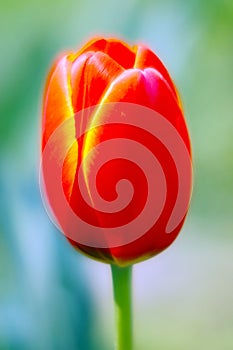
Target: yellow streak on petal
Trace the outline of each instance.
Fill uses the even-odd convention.
[[[68,200],[70,199],[72,193],[74,182],[77,167],[78,161],[78,143],[74,142],[70,148],[64,161],[63,167],[62,178],[63,186],[65,194]]]

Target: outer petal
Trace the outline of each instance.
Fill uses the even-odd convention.
[[[177,195],[177,177],[176,168],[173,160],[163,145],[146,134],[142,132],[138,133],[132,128],[114,126],[114,128],[101,128],[99,135],[94,135],[92,131],[87,134],[84,146],[84,153],[88,153],[88,151],[104,140],[124,137],[135,140],[149,148],[153,153],[157,154],[164,169],[167,169],[166,179],[168,188],[168,197],[166,206],[160,218],[152,228],[143,236],[137,240],[129,244],[119,247],[110,249],[113,261],[120,265],[125,265],[145,259],[158,253],[171,244],[179,232],[183,222],[169,235],[164,235],[165,224],[168,220]],[[127,102],[140,104],[153,109],[161,114],[171,122],[183,138],[190,151],[190,147],[188,135],[184,119],[180,108],[173,92],[166,80],[153,68],[148,68],[143,71],[136,69],[126,71],[116,78],[107,91],[101,102],[103,106],[109,102]],[[127,173],[127,178],[130,178],[130,171],[126,165],[118,165],[113,163],[111,168],[102,179],[102,184],[106,185],[113,178],[124,178],[121,173],[122,169],[126,169]],[[128,207],[129,213],[125,216],[130,217],[136,217],[141,203],[143,204],[145,191],[143,185],[143,178],[140,178],[139,183],[136,184],[135,189],[142,189],[141,193],[137,194],[136,206],[133,208]],[[86,179],[88,188],[90,163],[86,165]],[[83,247],[89,254],[95,256],[95,249]],[[105,227],[105,216],[100,214],[99,221]],[[94,118],[102,118],[101,109]],[[103,251],[108,257],[110,252]],[[112,214],[112,222],[114,227],[114,217]],[[96,162],[93,158],[90,162]],[[134,177],[139,179],[138,175]],[[99,187],[101,190],[101,182]],[[103,120],[100,121],[104,124]]]
[[[70,79],[71,63],[67,58],[67,56],[63,56],[53,68],[49,76],[49,79],[47,83],[44,100],[43,113],[42,138],[42,151],[43,151],[52,133],[68,118],[73,118],[74,113],[72,105]],[[77,149],[78,145],[74,144],[69,151],[65,160],[64,159],[63,176],[63,185],[65,193],[69,198],[70,192],[72,188],[77,164],[78,154]],[[65,137],[58,143],[64,143],[69,142]],[[72,128],[75,136],[75,122]],[[45,171],[49,171],[46,168]]]
[[[101,97],[105,93],[109,86],[116,77],[123,72],[123,68],[109,56],[102,52],[88,51],[80,55],[72,64],[71,75],[72,97],[73,108],[76,113],[90,106],[97,105],[100,101]],[[76,213],[82,217],[85,217],[96,225],[99,225],[99,219],[96,215],[95,211],[86,205],[86,203],[82,201],[82,197],[79,192],[79,188],[77,176],[77,170],[82,159],[83,140],[82,138],[78,140],[78,148],[73,147],[68,154],[63,167],[63,187],[72,208]],[[98,259],[111,262],[112,258],[108,249],[95,249],[76,244],[71,240],[69,241],[80,250],[81,250]],[[82,120],[78,120],[77,128],[80,128],[82,124]],[[80,117],[82,117],[82,113],[80,113]]]
[[[73,62],[71,72],[72,101],[74,112],[76,113],[88,107],[97,105],[110,84],[123,70],[121,66],[104,53],[88,51],[89,52],[84,53]],[[75,164],[74,154],[76,154],[76,158],[80,162],[82,158],[82,146],[83,140],[82,138],[78,140],[78,153],[70,151],[67,158],[70,160],[67,164],[67,170],[65,163],[64,166],[65,169],[64,174],[71,173],[73,177],[74,171],[77,171],[73,167],[78,165],[77,161]],[[81,112],[76,127],[79,129],[82,128],[82,113]],[[73,188],[69,187],[68,196],[70,198]],[[77,201],[72,202],[71,204],[76,205]],[[67,179],[63,179],[67,183]],[[75,198],[73,194],[71,198]],[[70,179],[68,183],[71,183]]]
[[[137,48],[136,56],[134,66],[134,68],[144,69],[147,68],[153,68],[159,72],[167,82],[174,93],[176,96],[176,90],[173,82],[167,70],[157,55],[156,55],[150,50],[144,46],[140,44]]]
[[[73,116],[73,110],[71,98],[70,76],[71,62],[67,58],[67,56],[63,56],[60,60],[57,65],[54,69],[47,84],[44,101],[43,111],[42,130],[43,137],[42,142],[42,149],[44,148],[49,138],[55,129],[65,120]]]
[[[181,108],[180,107],[172,89],[168,83],[158,71],[152,68],[147,68],[143,70],[135,69],[127,70],[114,80],[114,81],[110,86],[106,93],[102,98],[101,103],[114,102],[125,102],[136,103],[153,109],[165,117],[177,128],[184,140],[188,148],[190,149],[189,143],[189,139]]]

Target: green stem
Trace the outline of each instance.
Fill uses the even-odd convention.
[[[118,267],[114,265],[111,265],[112,272],[113,288],[115,307],[116,324],[117,336],[117,342],[116,350],[133,350],[132,328],[132,297],[131,293],[132,271],[132,266],[124,267]]]

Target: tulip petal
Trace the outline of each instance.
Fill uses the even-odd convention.
[[[178,93],[172,80],[167,70],[157,55],[156,55],[150,50],[144,46],[140,44],[137,48],[136,56],[134,66],[134,68],[144,69],[147,68],[153,68],[157,70],[163,77],[167,82],[171,88],[178,100],[179,100],[179,98]]]
[[[133,69],[122,72],[110,85],[100,102],[100,106],[97,113],[96,113],[91,122],[90,126],[98,122],[99,117],[103,125],[105,123],[102,119],[101,106],[104,108],[106,103],[117,102],[135,103],[152,109],[159,113],[169,121],[170,121],[180,134],[184,141],[190,153],[190,142],[184,118],[182,112],[173,92],[167,82],[158,71],[152,68],[148,68],[143,71],[138,69]],[[91,148],[95,147],[95,144],[99,142],[99,134],[98,136],[94,130],[89,132],[85,138],[84,142],[82,155],[87,154]]]
[[[96,52],[94,53],[89,51],[86,53],[81,55],[73,64],[71,73],[72,95],[73,106],[75,113],[87,107],[92,106],[98,104],[101,97],[106,91],[109,85],[123,70],[121,66],[104,53],[100,52]]]
[[[119,40],[113,39],[106,39],[98,38],[100,39],[96,39],[92,40],[83,47],[81,51],[78,52],[74,57],[78,57],[83,53],[90,51],[100,51],[107,54],[109,56],[125,69],[128,69],[133,67],[135,59],[135,51],[128,45]]]
[[[71,101],[70,75],[71,63],[67,58],[67,56],[63,56],[57,64],[52,70],[49,76],[46,93],[44,100],[42,133],[43,132],[42,149],[43,151],[51,135],[65,120],[74,116],[74,113]],[[63,174],[63,184],[65,195],[69,198],[73,183],[77,165],[77,147],[77,143],[69,146],[72,146],[67,155],[64,161]],[[64,136],[63,140],[59,140],[59,143],[65,143],[70,141]],[[75,135],[75,122],[73,128]]]
[[[48,83],[46,94],[44,100],[43,112],[42,131],[43,135],[42,146],[43,150],[50,136],[63,121],[73,116],[74,113],[71,100],[70,74],[71,64],[66,55],[58,63],[52,74]]]
[[[148,68],[143,71],[138,69],[133,69],[125,71],[113,81],[100,103],[99,109],[92,121],[94,125],[100,117],[102,126],[105,124],[103,118],[104,114],[101,113],[101,106],[105,107],[107,102],[125,102],[139,104],[152,109],[159,113],[172,123],[183,139],[190,152],[190,143],[183,115],[172,90],[167,82],[158,71],[152,68]],[[124,245],[120,247],[110,248],[113,260],[119,265],[127,264],[128,259],[130,255],[129,250],[133,261],[142,260],[156,254],[167,245],[172,236],[166,236],[161,239],[161,247],[154,245],[154,234],[149,231],[146,236],[147,240],[143,236],[140,240],[144,243],[139,246],[138,242],[132,242],[129,249],[128,245]],[[110,138],[112,139],[125,136],[127,138],[132,139],[141,137],[146,143],[148,136],[143,138],[143,132],[136,134],[125,127],[123,132],[116,126],[112,129],[102,127],[98,135],[93,131],[89,131],[84,141],[83,152],[84,156],[99,143]],[[176,169],[168,154],[162,152],[162,146],[158,144],[154,149],[157,149],[163,162],[165,161],[164,167],[171,170],[169,173],[174,175],[167,177],[167,183],[169,190],[169,205],[171,206],[176,197]],[[139,191],[137,200],[131,202],[135,204],[131,211],[130,207],[127,208],[127,216],[126,211],[122,212],[122,217],[129,219],[136,217],[140,207],[144,202],[143,194],[147,193],[143,189],[143,193]],[[109,178],[107,176],[102,179],[102,186],[109,184],[110,180],[115,177],[119,179],[123,178],[121,173],[122,169],[127,170],[128,177],[130,173],[126,165],[117,166],[117,164],[111,164],[111,170],[108,174]],[[85,163],[85,176],[87,189],[89,187],[90,178],[91,172],[91,163],[95,159],[91,159]],[[161,216],[161,220],[157,221],[156,232],[164,232],[163,222],[164,223],[169,212],[167,208],[164,214],[165,218]],[[97,213],[100,224],[104,227],[108,219],[107,216]],[[112,213],[111,220],[112,224],[121,223],[119,213],[117,213],[116,220]],[[135,189],[144,188],[141,178],[134,187]],[[178,227],[173,234],[178,234],[180,227]],[[140,179],[137,174],[136,179]]]
[[[170,121],[180,134],[184,141],[187,147],[189,152],[191,152],[189,135],[188,134],[187,128],[180,104],[167,81],[155,68],[147,68],[143,70],[136,69],[125,71],[112,83],[102,100],[101,103],[108,102],[128,102],[140,104],[153,109],[162,115]]]
[[[173,91],[168,83],[158,71],[152,68],[148,68],[143,71],[139,69],[132,69],[125,71],[112,82],[101,101],[101,105],[108,102],[126,102],[140,104],[153,109],[165,117],[175,126],[176,126],[178,120],[183,118],[182,112],[174,95]]]

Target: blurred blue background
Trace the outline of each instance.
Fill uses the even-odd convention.
[[[109,267],[83,257],[75,252],[52,225],[42,205],[38,183],[39,145],[39,131],[43,85],[51,63],[60,52],[66,50],[75,50],[94,34],[118,36],[132,43],[142,42],[150,46],[161,58],[169,70],[180,92],[192,138],[194,159],[194,189],[191,209],[181,234],[171,248],[155,258],[134,266],[134,312],[135,350],[203,350],[231,350],[233,346],[233,194],[233,68],[233,2],[229,0],[201,1],[197,0],[155,1],[150,0],[110,1],[38,0],[32,1],[0,0],[0,222],[0,350],[50,350],[55,349],[84,350],[113,349],[113,315],[111,281]]]

